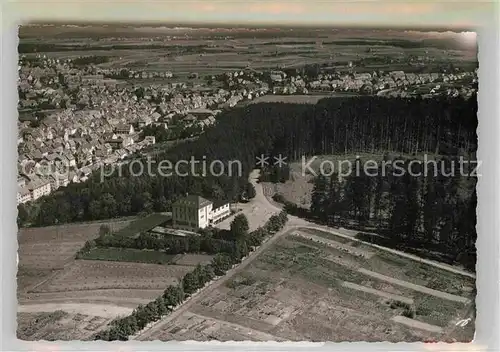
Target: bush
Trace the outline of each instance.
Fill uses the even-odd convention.
[[[410,318],[415,318],[415,314],[416,314],[414,309],[412,308],[414,307],[409,307],[411,308],[405,308],[402,313],[403,316]]]

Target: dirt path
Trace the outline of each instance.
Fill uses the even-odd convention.
[[[436,333],[440,333],[444,330],[441,327],[425,323],[412,319],[402,316],[396,316],[391,319],[394,321],[403,324],[412,328],[423,330]]]
[[[78,313],[83,315],[98,316],[108,318],[114,318],[118,316],[126,316],[132,313],[133,309],[129,308],[120,307],[112,305],[98,304],[72,303],[57,303],[53,304],[36,304],[18,305],[18,313],[28,313],[51,312],[59,310],[74,314]]]
[[[470,303],[470,300],[467,298],[459,296],[436,290],[423,286],[414,284],[409,282],[397,279],[380,274],[363,268],[361,268],[357,271],[363,274],[397,285],[416,291],[426,294],[431,295],[436,297],[466,304]]]
[[[332,240],[328,239],[318,236],[301,232],[295,232],[294,235],[310,240],[314,242],[320,243],[342,251],[346,252],[355,256],[370,259],[375,253],[354,247]]]
[[[398,295],[392,294],[387,292],[374,289],[364,286],[349,282],[343,282],[341,286],[355,290],[364,292],[376,295],[383,298],[389,299],[406,303],[410,305],[414,303],[413,299]]]

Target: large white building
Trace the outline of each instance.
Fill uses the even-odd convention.
[[[38,179],[34,180],[28,184],[28,188],[31,192],[31,196],[32,200],[35,200],[43,196],[47,195],[51,193],[51,185],[49,181],[47,180]]]
[[[222,220],[231,214],[229,204],[228,202],[213,202],[202,197],[194,195],[189,195],[176,201],[173,205],[172,216],[174,228],[182,229],[191,231],[205,228]]]

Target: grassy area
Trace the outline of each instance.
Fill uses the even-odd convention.
[[[450,316],[453,312],[458,312],[467,308],[467,306],[459,302],[455,302],[424,294],[415,292],[414,294],[416,317],[417,320],[430,324],[445,327],[449,324]]]
[[[309,281],[326,286],[338,286],[341,281],[348,281],[360,284],[365,280],[364,275],[345,267],[324,258],[325,250],[311,248],[310,246],[303,245],[297,240],[297,245],[292,248],[279,243],[275,245],[273,251],[267,251],[259,257],[262,268],[270,271],[273,267],[283,272],[287,272],[292,276],[300,276]]]
[[[53,312],[45,312],[37,314],[35,318],[30,320],[22,319],[18,319],[17,337],[22,340],[28,340],[41,329],[48,325],[58,321],[68,315],[68,313],[60,310]]]
[[[114,235],[122,237],[131,237],[145,231],[147,231],[168,221],[172,218],[170,216],[158,213],[154,213],[143,218],[139,218],[131,223],[126,227],[116,232]]]
[[[257,281],[257,279],[250,273],[244,272],[232,279],[227,281],[224,285],[229,288],[234,289],[238,288],[240,286],[250,286],[254,285]]]
[[[83,255],[80,259],[92,260],[115,261],[160,264],[170,264],[175,255],[170,255],[163,252],[122,248],[102,248],[98,247],[91,250],[91,251]]]

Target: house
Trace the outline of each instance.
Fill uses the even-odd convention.
[[[212,211],[210,217],[210,222],[211,224],[215,224],[221,221],[231,215],[230,207],[228,201],[214,201]]]
[[[31,192],[30,191],[27,187],[23,186],[22,187],[18,187],[17,200],[17,204],[23,204],[31,200],[32,200]]]
[[[192,123],[196,121],[197,120],[195,116],[191,114],[189,114],[185,116],[184,121],[188,123]]]
[[[111,139],[106,141],[106,145],[109,145],[114,150],[121,148],[121,147],[123,143],[123,139],[119,138],[115,139]]]
[[[212,210],[213,204],[212,202],[197,195],[188,195],[178,200],[173,204],[172,208],[173,227],[175,228],[187,230],[195,230],[209,226],[210,222],[210,214]]]
[[[152,118],[147,116],[142,118],[138,121],[138,127],[140,128],[144,128],[146,126],[150,125],[152,122]],[[132,132],[133,134],[133,131]]]
[[[49,181],[51,186],[51,190],[56,190],[61,187],[66,186],[69,184],[68,174],[55,174],[49,176]]]
[[[130,146],[134,144],[134,139],[131,137],[124,137],[122,141],[122,142],[121,146],[124,147]]]
[[[26,179],[24,177],[20,176],[18,176],[17,179],[17,183],[18,187],[22,187],[26,186]]]
[[[73,154],[69,153],[65,153],[64,155],[68,163],[66,166],[73,167],[77,166],[76,165],[76,160]]]
[[[197,120],[204,120],[209,117],[214,116],[215,114],[212,110],[200,108],[198,109],[190,110],[189,113],[190,114],[194,116]]]
[[[131,124],[120,124],[115,127],[115,133],[118,134],[133,134],[136,132]]]
[[[199,229],[204,228],[221,221],[231,215],[229,204],[227,201],[217,201],[213,202],[197,195],[188,195],[180,199],[173,204],[172,219],[173,217],[173,227],[179,229],[195,231]]]
[[[51,191],[51,186],[50,181],[39,178],[37,178],[28,184],[28,189],[30,190],[32,199],[35,200],[43,196],[48,195]]]

